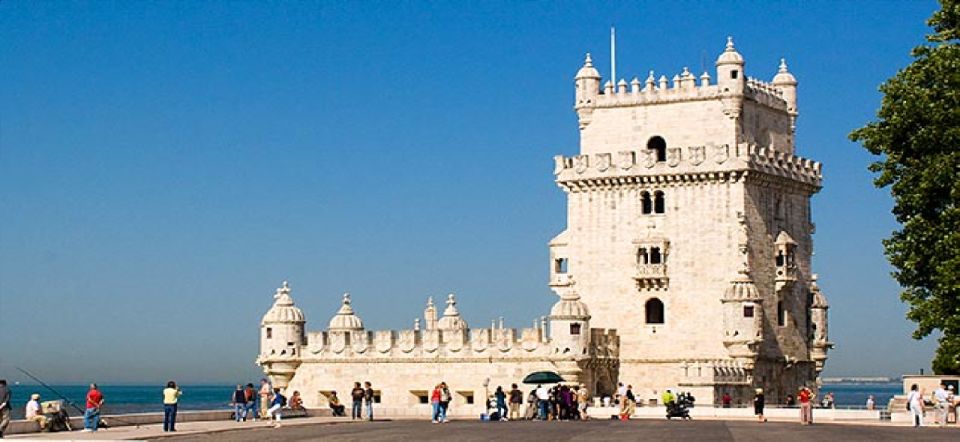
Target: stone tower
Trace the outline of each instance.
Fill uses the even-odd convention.
[[[263,367],[264,371],[271,379],[275,387],[285,388],[301,363],[301,356],[299,352],[306,343],[304,329],[305,319],[301,310],[294,305],[289,284],[285,280],[281,288],[277,289],[274,297],[275,301],[273,305],[262,318],[261,326],[260,354],[256,362]]]
[[[601,76],[588,56],[575,78],[575,104],[580,130],[580,154],[555,159],[556,182],[568,196],[567,228],[550,242],[550,284],[558,293],[571,288],[574,278],[581,301],[590,308],[590,326],[616,330],[620,340],[619,380],[635,385],[642,396],[654,396],[667,387],[695,393],[700,400],[712,401],[727,392],[744,401],[756,386],[766,388],[768,400],[779,401],[802,385],[814,387],[830,345],[826,336],[826,300],[813,282],[811,266],[813,226],[809,198],[821,189],[821,164],[795,156],[794,136],[797,116],[797,82],[783,60],[771,84],[746,76],[744,59],[730,38],[716,62],[716,84],[707,71],[697,77],[686,68],[670,79],[650,73],[644,81],[608,79],[601,90]],[[615,379],[592,386],[599,393],[612,391]]]

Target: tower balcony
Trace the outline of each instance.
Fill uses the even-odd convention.
[[[659,263],[657,264],[638,264],[636,272],[633,277],[637,282],[638,288],[642,290],[646,289],[659,290],[668,288],[669,279],[667,273],[667,264]]]

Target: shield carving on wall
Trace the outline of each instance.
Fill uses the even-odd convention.
[[[603,172],[610,168],[611,164],[611,154],[607,153],[602,154],[598,154],[596,158],[597,160],[597,164],[596,166],[599,171]]]
[[[635,159],[634,152],[630,151],[619,151],[618,163],[619,167],[623,170],[628,170],[633,167],[635,163]]]
[[[729,157],[729,145],[726,144],[722,145],[713,146],[714,150],[713,154],[714,160],[719,164],[725,162]]]
[[[342,332],[333,332],[330,336],[330,346],[331,350],[335,353],[339,353],[343,352],[346,347],[346,333]]]
[[[375,337],[375,348],[381,353],[385,353],[389,351],[393,344],[393,338],[392,331],[378,331]]]
[[[656,163],[656,151],[652,149],[646,149],[642,151],[642,163],[644,167],[648,168],[652,168]]]
[[[586,171],[588,167],[588,155],[578,155],[573,157],[574,163],[574,168],[576,173],[580,174]]]
[[[415,347],[416,343],[415,334],[416,332],[413,330],[403,330],[400,332],[399,347],[403,352],[408,353],[412,351]]]
[[[364,353],[368,349],[369,343],[369,336],[367,331],[354,331],[351,335],[351,346],[354,352],[359,353]]]
[[[667,148],[667,164],[671,167],[675,167],[679,165],[681,160],[681,148],[677,147]]]
[[[702,163],[706,158],[706,151],[705,146],[694,146],[689,148],[690,154],[690,162],[694,165],[698,165]]]
[[[437,350],[439,346],[440,334],[440,330],[425,330],[423,333],[423,347],[425,351],[429,352],[433,352]]]
[[[472,347],[474,351],[478,352],[482,352],[488,348],[489,344],[489,336],[488,334],[489,330],[483,329],[479,330],[474,330],[472,338]]]

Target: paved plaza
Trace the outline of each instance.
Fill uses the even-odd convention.
[[[322,440],[351,441],[447,440],[466,441],[517,440],[558,441],[575,440],[612,440],[623,441],[646,440],[666,441],[670,440],[693,441],[805,441],[960,441],[960,428],[941,429],[932,427],[917,429],[886,424],[882,425],[823,424],[803,428],[796,423],[770,422],[763,424],[745,420],[731,421],[709,420],[679,421],[653,420],[634,420],[627,422],[596,420],[585,422],[517,422],[485,423],[477,421],[457,421],[442,425],[432,424],[426,421],[404,421],[383,421],[329,425],[298,425],[279,428],[253,428],[244,430],[166,437],[160,440],[243,441],[299,441]]]

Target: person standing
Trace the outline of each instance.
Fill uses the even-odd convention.
[[[873,395],[869,395],[866,401],[865,405],[867,410],[874,410],[875,408],[875,400]]]
[[[731,395],[728,392],[724,392],[721,399],[722,407],[723,408],[729,408],[731,407],[732,399]]]
[[[163,432],[174,432],[178,405],[178,400],[182,393],[177,384],[173,381],[168,381],[166,387],[163,391],[164,419],[163,424]]]
[[[497,386],[496,390],[494,395],[496,400],[496,407],[501,420],[507,420],[506,394],[503,390],[502,386]]]
[[[430,398],[430,402],[432,407],[432,423],[436,424],[441,422],[441,407],[440,403],[441,399],[441,385],[437,384],[431,392]]]
[[[579,414],[579,418],[582,420],[589,420],[588,411],[587,411],[589,404],[590,397],[588,392],[586,386],[582,385],[577,388],[577,398]]]
[[[546,421],[548,418],[548,410],[550,395],[546,387],[542,385],[538,385],[536,391],[537,400],[537,404],[539,409],[539,419]]]
[[[754,409],[755,413],[758,417],[758,422],[763,423],[767,421],[764,415],[765,399],[762,387],[755,390],[754,403]]]
[[[244,414],[244,420],[249,417],[255,422],[258,420],[258,397],[254,387],[253,383],[248,383],[244,390],[245,405]]]
[[[373,414],[373,405],[375,393],[372,387],[371,382],[367,381],[363,384],[365,385],[364,392],[364,400],[366,404],[367,414],[367,420],[372,421],[374,417]]]
[[[241,384],[237,384],[235,392],[233,393],[232,400],[235,412],[235,422],[246,421],[246,408],[247,404],[246,395],[243,387]]]
[[[265,419],[269,419],[268,410],[271,403],[271,396],[272,388],[268,380],[263,377],[260,382],[260,386],[259,393],[260,417]]]
[[[281,393],[279,388],[274,388],[273,393],[273,398],[267,413],[267,418],[273,417],[275,421],[274,429],[281,426],[281,420],[282,414],[281,410],[287,403],[286,397]]]
[[[100,413],[104,398],[102,394],[95,383],[91,383],[86,398],[86,406],[83,419],[84,423],[84,432],[95,432],[98,430],[100,417]]]
[[[509,420],[520,420],[520,407],[523,402],[523,394],[518,388],[517,384],[513,383],[511,387],[511,390],[509,394]]]
[[[814,399],[814,395],[810,389],[806,387],[802,387],[798,394],[798,398],[800,405],[800,417],[802,425],[812,425],[812,407]]]
[[[911,420],[915,427],[923,427],[923,399],[922,394],[919,390],[917,384],[913,384],[907,399],[908,407],[911,414]]]
[[[938,388],[934,391],[933,396],[938,423],[941,428],[946,426],[949,409],[952,404],[948,404],[948,394],[944,383],[940,383]]]
[[[11,418],[11,410],[12,408],[10,404],[11,398],[11,393],[9,388],[5,379],[0,379],[0,438],[2,438],[4,433],[10,422]]]
[[[445,382],[441,382],[440,385],[440,403],[441,423],[449,423],[448,415],[448,411],[450,404],[452,400],[452,395],[447,384]]]
[[[355,382],[354,387],[351,391],[352,405],[352,420],[362,419],[362,414],[361,414],[363,398],[364,398],[364,391],[361,386],[360,382]]]

